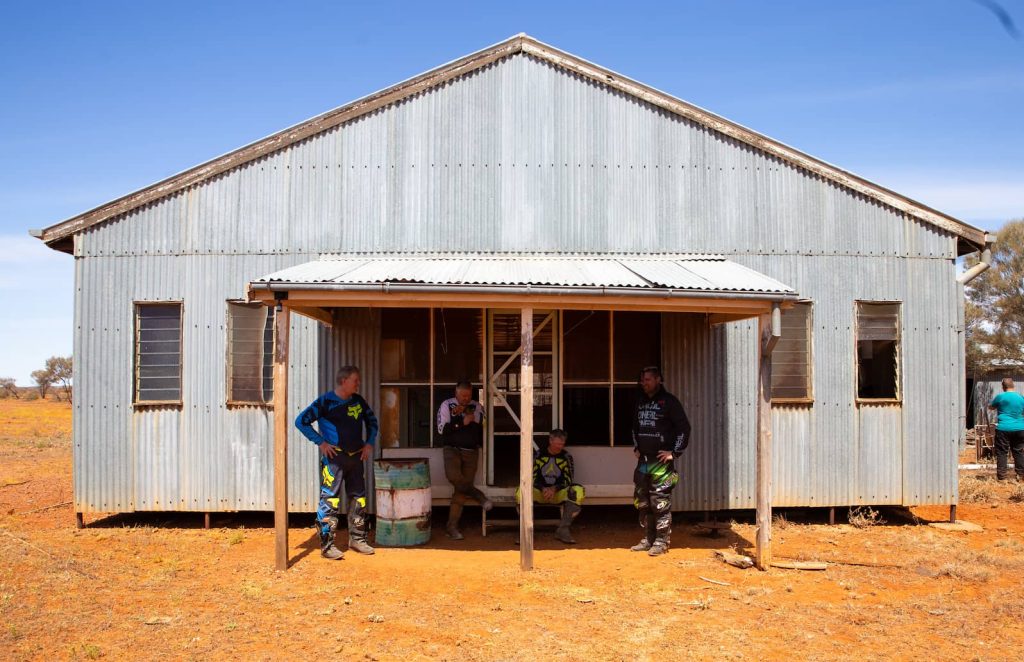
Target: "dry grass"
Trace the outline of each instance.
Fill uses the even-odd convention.
[[[989,582],[997,573],[1018,573],[1024,566],[1024,559],[1014,553],[1019,544],[1015,541],[1011,540],[1006,542],[1000,541],[995,543],[992,547],[1011,552],[1010,556],[992,553],[986,550],[961,549],[951,553],[948,561],[939,567],[936,576],[943,576],[968,582],[979,583]]]
[[[1024,552],[1024,544],[1015,539],[1009,538],[998,540],[994,545],[995,547],[1005,549],[1012,552]]]
[[[540,656],[595,659],[631,659],[647,648],[682,636],[697,652],[723,659],[928,659],[1016,659],[1024,641],[1024,596],[1015,582],[1024,566],[1024,505],[1007,501],[1014,484],[989,481],[999,507],[965,506],[962,516],[985,527],[981,533],[958,533],[922,526],[827,527],[807,524],[800,511],[778,512],[777,556],[834,562],[822,573],[740,571],[710,557],[706,538],[679,531],[670,557],[653,560],[621,550],[635,541],[631,514],[607,527],[592,517],[580,528],[603,546],[582,545],[573,551],[541,544],[534,572],[521,572],[509,536],[470,540],[480,548],[459,549],[442,538],[435,549],[384,550],[376,557],[354,557],[329,567],[314,555],[302,556],[310,532],[292,528],[294,567],[280,575],[269,570],[273,533],[268,519],[249,528],[207,531],[163,523],[163,517],[125,517],[76,533],[70,507],[22,516],[22,511],[51,503],[51,490],[70,490],[70,449],[66,443],[38,454],[47,482],[35,477],[31,444],[49,441],[44,435],[6,442],[0,425],[0,479],[20,483],[0,490],[0,526],[45,550],[58,550],[76,563],[55,567],[47,555],[0,534],[0,652],[0,659],[146,659],[155,653],[170,659],[293,659],[318,646],[340,659],[522,659]],[[70,419],[63,403],[14,403],[37,424],[54,425],[46,410]],[[713,546],[747,549],[754,539],[755,527],[745,522]],[[622,634],[621,614],[642,603],[650,623]],[[76,617],[61,624],[59,642],[38,615],[73,610]],[[853,519],[870,526],[881,523],[878,511],[860,508]],[[322,623],[346,620],[354,626],[324,638]],[[931,506],[919,512],[923,521],[940,520],[945,508]],[[710,586],[697,576],[725,579],[730,586]],[[886,508],[886,516],[903,525],[905,517]],[[71,569],[84,568],[99,581]]]
[[[943,565],[939,568],[937,576],[943,576],[973,583],[981,583],[989,581],[993,576],[993,572],[987,568],[975,566],[969,563],[958,561],[953,561]]]
[[[1010,501],[1018,503],[1024,502],[1024,483],[1017,483],[1012,489],[1008,497]]]
[[[988,598],[993,613],[997,615],[1002,616],[1015,623],[1019,623],[1024,622],[1024,599],[1018,590],[1012,590],[1002,589],[992,593]]]
[[[28,447],[43,445],[50,447],[70,441],[72,409],[70,403],[47,400],[39,400],[31,401],[11,399],[0,400],[0,439],[18,441],[16,445]]]
[[[995,496],[990,482],[974,476],[965,476],[960,480],[959,487],[959,499],[961,503],[988,503],[992,501]]]

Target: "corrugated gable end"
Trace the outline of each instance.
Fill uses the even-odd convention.
[[[319,116],[73,218],[44,230],[40,237],[55,249],[71,251],[68,237],[90,226],[113,218],[138,207],[183,190],[331,130],[346,122],[365,119],[384,108],[405,102],[492,65],[499,60],[522,53],[568,72],[579,79],[592,81],[603,89],[624,95],[661,113],[665,111],[704,127],[726,140],[748,145],[788,165],[836,183],[849,190],[948,231],[963,240],[962,253],[985,244],[984,232],[928,207],[681,100],[524,36],[518,35],[511,39]]]

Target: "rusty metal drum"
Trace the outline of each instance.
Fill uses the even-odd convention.
[[[426,458],[378,459],[374,464],[374,469],[377,524],[375,541],[378,545],[404,547],[424,544],[429,541],[431,534],[431,490],[429,464]]]

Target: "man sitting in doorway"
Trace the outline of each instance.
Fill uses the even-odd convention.
[[[538,503],[561,505],[561,519],[555,534],[556,539],[567,544],[576,544],[570,532],[571,523],[579,515],[585,494],[583,486],[574,482],[574,465],[572,455],[565,449],[567,434],[563,429],[555,429],[550,432],[547,447],[536,451],[533,467],[533,500]],[[517,512],[521,496],[518,488],[516,492]],[[518,529],[515,540],[518,545]]]
[[[459,522],[464,505],[468,499],[477,500],[486,512],[494,505],[474,484],[483,437],[483,406],[472,398],[472,383],[460,380],[455,387],[455,396],[442,402],[437,413],[437,430],[442,439],[445,474],[453,489],[446,532],[453,540],[462,540],[464,536],[459,529]]]

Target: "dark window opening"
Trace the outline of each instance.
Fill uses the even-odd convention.
[[[435,383],[442,384],[449,381],[453,386],[457,381],[465,379],[477,383],[483,382],[482,362],[482,350],[483,334],[482,311],[478,309],[437,309],[434,314],[434,355],[435,359],[434,378]]]
[[[632,446],[632,426],[637,404],[642,390],[634,384],[629,386],[615,386],[614,391],[614,419],[613,444],[617,446]]]
[[[636,407],[640,370],[646,366],[661,365],[661,313],[643,312],[563,311],[563,362],[562,421],[573,445],[632,445],[632,423]]]
[[[430,378],[430,309],[384,309],[381,313],[381,377],[383,382],[428,382]]]
[[[581,381],[592,381],[607,382],[609,378],[609,338],[610,334],[609,315],[608,311],[578,311],[570,310],[564,312],[563,323],[563,378],[566,382]]]
[[[899,321],[900,303],[873,303],[857,302],[857,382],[859,399],[879,399],[898,400],[900,396],[899,356],[900,336]]]
[[[609,445],[609,396],[607,387],[596,386],[564,386],[563,391],[563,428],[569,432],[571,445]]]
[[[615,312],[613,316],[614,320],[614,381],[619,382],[627,382],[636,383],[640,376],[640,371],[643,367],[660,365],[661,355],[661,313],[639,312]]]

